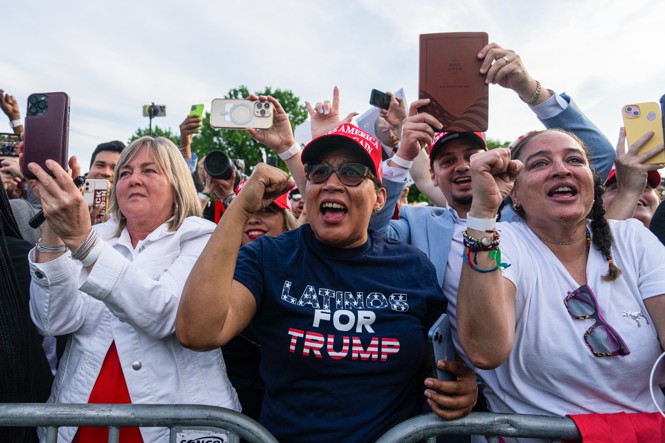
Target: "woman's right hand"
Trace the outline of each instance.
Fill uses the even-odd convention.
[[[494,218],[497,214],[499,207],[512,188],[515,180],[523,168],[522,162],[518,160],[511,160],[511,153],[509,149],[503,148],[498,148],[488,151],[480,152],[471,156],[470,163],[473,193],[473,198],[470,213],[473,217],[484,218]]]
[[[289,178],[288,174],[280,169],[262,163],[258,163],[253,172],[233,202],[234,206],[239,207],[248,214],[252,214],[256,211],[266,207],[273,202],[275,198],[285,193],[295,185],[295,182]]]
[[[89,234],[91,229],[90,213],[86,202],[82,194],[73,182],[73,177],[80,175],[80,167],[74,155],[69,161],[70,171],[66,171],[56,162],[52,160],[47,160],[46,164],[55,177],[50,175],[36,163],[31,163],[27,166],[37,179],[29,180],[29,184],[40,201],[48,224],[41,236],[46,244],[53,241],[47,237],[51,231],[65,243],[70,250],[74,250],[80,246]]]

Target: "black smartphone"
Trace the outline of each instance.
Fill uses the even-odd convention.
[[[25,120],[23,156],[21,166],[24,176],[28,178],[37,178],[26,168],[29,163],[34,162],[38,164],[46,171],[50,173],[49,169],[45,166],[45,160],[50,159],[56,161],[65,169],[67,169],[68,157],[69,114],[70,107],[69,96],[63,92],[53,92],[49,93],[35,93],[28,96],[27,112]]]
[[[444,312],[432,326],[428,333],[428,340],[432,349],[434,369],[437,379],[447,381],[456,380],[456,376],[448,371],[442,370],[437,367],[437,362],[440,360],[455,361],[455,350],[453,342],[450,321]]]
[[[374,106],[383,109],[388,110],[390,105],[391,96],[381,91],[374,89],[372,89],[370,97],[369,103]]]
[[[277,166],[278,160],[277,162],[277,157],[273,156],[267,156],[266,159],[266,164],[270,166],[277,167]]]
[[[660,99],[661,115],[663,131],[665,132],[665,93]]]

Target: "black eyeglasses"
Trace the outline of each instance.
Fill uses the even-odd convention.
[[[613,328],[604,320],[599,311],[599,307],[595,296],[589,286],[585,284],[581,286],[573,292],[569,292],[564,301],[568,311],[572,318],[582,320],[591,318],[595,320],[594,324],[585,332],[584,337],[586,344],[594,355],[598,357],[624,356],[630,354],[629,349],[617,331]]]
[[[336,168],[326,163],[318,163],[314,164],[306,164],[305,167],[306,178],[313,183],[323,183],[335,172],[340,182],[345,186],[354,187],[360,185],[365,178],[372,175],[369,167],[358,163],[344,163]]]

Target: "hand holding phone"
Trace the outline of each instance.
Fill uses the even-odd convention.
[[[372,89],[369,102],[370,104],[378,108],[388,110],[390,106],[391,96],[384,92],[380,91],[376,89]]]
[[[270,102],[264,102],[256,100],[230,99],[213,99],[210,114],[210,126],[214,128],[227,129],[244,129],[248,128],[261,129],[267,129],[271,127],[273,122],[273,108]]]
[[[433,363],[436,376],[440,380],[446,381],[457,380],[456,376],[449,372],[438,368],[437,363],[440,360],[455,361],[455,350],[453,342],[450,321],[447,315],[444,312],[432,326],[428,333],[428,338],[433,354]]]
[[[638,154],[640,155],[652,150],[664,142],[663,131],[663,125],[659,103],[651,102],[625,105],[622,109],[622,116],[629,146],[632,145],[648,131],[652,131],[655,133],[640,150]],[[661,152],[647,160],[645,163],[652,164],[656,164],[665,163],[665,152]]]
[[[28,170],[27,165],[32,162],[36,163],[48,173],[52,174],[45,164],[46,159],[51,159],[59,163],[64,169],[68,169],[69,98],[65,92],[53,92],[51,93],[39,93],[31,94],[28,98],[27,114],[25,120],[23,153],[21,166],[24,177],[32,179],[37,178]]]

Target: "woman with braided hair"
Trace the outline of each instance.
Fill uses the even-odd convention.
[[[457,325],[461,347],[484,381],[484,393],[491,411],[543,415],[567,415],[628,412],[653,412],[657,410],[649,392],[649,373],[665,342],[665,248],[638,220],[606,221],[602,198],[603,188],[597,175],[590,169],[587,149],[577,137],[564,131],[551,129],[530,134],[517,142],[511,149],[498,149],[473,155],[470,164],[473,187],[473,200],[464,237],[464,262],[457,298]],[[523,218],[512,223],[494,223],[504,191],[514,183],[511,195],[514,209]],[[665,404],[663,393],[658,388],[655,399],[661,407]],[[662,384],[665,379],[662,372],[656,374],[656,384]]]
[[[41,338],[30,319],[28,306],[30,277],[27,257],[32,245],[23,239],[11,210],[7,196],[0,185],[0,233],[2,238],[0,242],[0,403],[25,403],[44,402],[48,398],[52,378],[46,357],[41,346]],[[12,443],[37,442],[37,434],[35,428],[0,428],[0,441]]]

